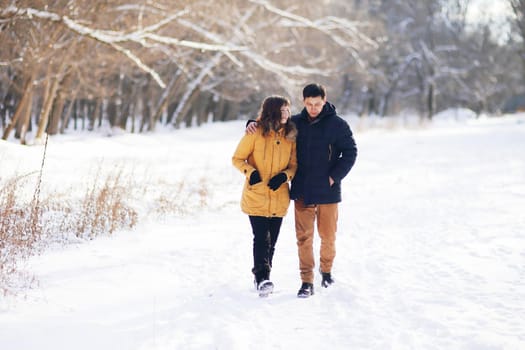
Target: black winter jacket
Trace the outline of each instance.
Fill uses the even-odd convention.
[[[291,199],[302,199],[306,205],[336,203],[341,201],[341,181],[348,173],[354,164],[357,156],[357,147],[348,123],[337,115],[335,107],[327,101],[318,117],[310,122],[306,109],[296,115],[292,116],[292,120],[296,125],[298,130],[297,143],[297,156],[298,166],[296,174],[292,181],[291,191],[290,195]],[[336,182],[330,188],[329,177]]]

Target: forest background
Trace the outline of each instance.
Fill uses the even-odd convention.
[[[306,82],[319,81],[329,87],[329,100],[335,103],[341,113],[387,117],[411,112],[426,120],[442,110],[459,107],[493,115],[520,109],[520,99],[525,91],[525,17],[525,0],[500,0],[493,2],[506,11],[494,13],[477,0],[329,0],[306,3],[298,0],[158,1],[121,0],[109,1],[75,0],[30,1],[2,0],[0,4],[0,127],[2,139],[30,143],[69,130],[98,130],[102,127],[119,128],[135,133],[154,131],[159,124],[176,128],[199,125],[206,122],[242,119],[254,116],[264,95],[283,94],[292,98],[295,113],[300,109],[300,89]]]

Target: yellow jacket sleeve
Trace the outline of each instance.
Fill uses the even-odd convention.
[[[246,134],[240,141],[236,149],[232,158],[232,164],[242,173],[243,173],[248,180],[252,172],[256,170],[253,166],[248,163],[248,159],[252,154],[254,150],[255,140],[256,134]]]

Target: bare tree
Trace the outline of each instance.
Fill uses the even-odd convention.
[[[482,26],[476,31],[466,31],[466,16],[469,0],[336,0],[312,3],[306,6],[298,0],[233,0],[213,3],[203,0],[162,0],[147,2],[132,0],[100,1],[76,0],[28,1],[20,0],[0,8],[0,74],[7,78],[0,83],[0,119],[5,140],[13,130],[24,143],[27,131],[34,130],[36,138],[74,128],[118,127],[136,132],[153,131],[158,123],[175,126],[200,124],[209,120],[227,120],[255,112],[262,97],[270,93],[286,94],[298,103],[300,87],[307,82],[315,80],[330,86],[330,98],[343,108],[365,113],[392,114],[408,108],[416,108],[423,117],[430,118],[436,112],[447,107],[461,105],[480,110],[497,108],[497,100],[512,90],[499,81],[512,81],[513,91],[520,85],[504,68],[517,61],[512,57],[518,42],[495,43]],[[523,1],[510,0],[513,4],[518,27]]]
[[[522,47],[519,51],[522,62],[522,77],[525,81],[525,0],[508,0],[513,12],[514,16],[514,24],[517,29],[517,33],[521,40]]]

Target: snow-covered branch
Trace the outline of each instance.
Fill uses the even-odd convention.
[[[151,33],[183,14],[188,12],[186,11],[180,12],[166,18],[151,26],[128,33],[117,31],[104,30],[94,29],[81,24],[71,19],[67,16],[61,16],[52,12],[38,10],[31,8],[26,8],[22,9],[10,7],[1,12],[0,17],[6,17],[10,12],[14,12],[19,16],[27,16],[29,19],[34,17],[63,23],[70,29],[82,35],[88,36],[100,41],[108,44],[113,43],[134,42],[142,45],[145,39],[149,39],[162,43],[208,51],[235,51],[244,50],[244,47],[234,46],[226,44],[211,44],[177,39],[172,37],[168,37]]]
[[[119,31],[102,30],[88,27],[66,16],[57,15],[57,13],[29,8],[19,8],[11,6],[0,12],[0,18],[8,18],[14,16],[31,18],[37,18],[62,23],[68,28],[80,35],[89,37],[112,47],[123,54],[134,62],[138,67],[152,76],[159,86],[165,89],[166,85],[162,80],[157,72],[146,64],[130,50],[118,45],[129,42],[137,43],[144,47],[148,47],[147,41],[149,40],[154,42],[176,46],[181,46],[199,50],[224,52],[227,56],[231,58],[228,52],[235,51],[244,50],[244,47],[233,46],[228,44],[211,44],[178,39],[153,33],[154,32],[182,15],[187,13],[188,10],[180,11],[165,18],[152,25],[145,28],[127,33]]]
[[[273,61],[255,52],[251,51],[243,51],[241,54],[249,58],[256,64],[262,68],[266,70],[272,71],[274,73],[279,75],[286,74],[307,76],[308,75],[316,75],[327,76],[333,74],[331,71],[313,68],[306,68],[302,66],[296,65],[292,66],[288,65],[283,65]]]
[[[118,51],[122,53],[127,57],[131,59],[137,66],[149,74],[150,74],[160,87],[164,89],[166,85],[160,77],[158,73],[157,72],[146,65],[136,56],[129,50],[124,48],[119,45],[115,43],[111,43],[110,45]]]
[[[337,34],[336,30],[340,30],[348,35],[357,36],[360,43],[366,43],[376,48],[378,44],[356,29],[356,24],[349,21],[333,17],[323,17],[313,21],[305,17],[294,14],[276,7],[265,0],[250,0],[250,2],[263,6],[268,11],[288,20],[286,24],[288,26],[306,27],[317,30],[325,34],[338,45],[344,49],[349,51],[353,58],[362,67],[366,67],[365,63],[358,53],[354,43],[349,41]]]
[[[331,73],[324,70],[306,68],[301,66],[288,66],[277,63],[251,50],[244,50],[240,52],[240,54],[250,59],[254,63],[264,69],[277,74],[284,74],[307,75],[311,74],[326,75]],[[216,34],[206,30],[191,22],[182,19],[177,21],[180,24],[194,30],[202,35],[209,40],[219,42],[223,40]],[[231,60],[235,62],[241,67],[243,66],[241,62],[228,52],[224,52]]]

